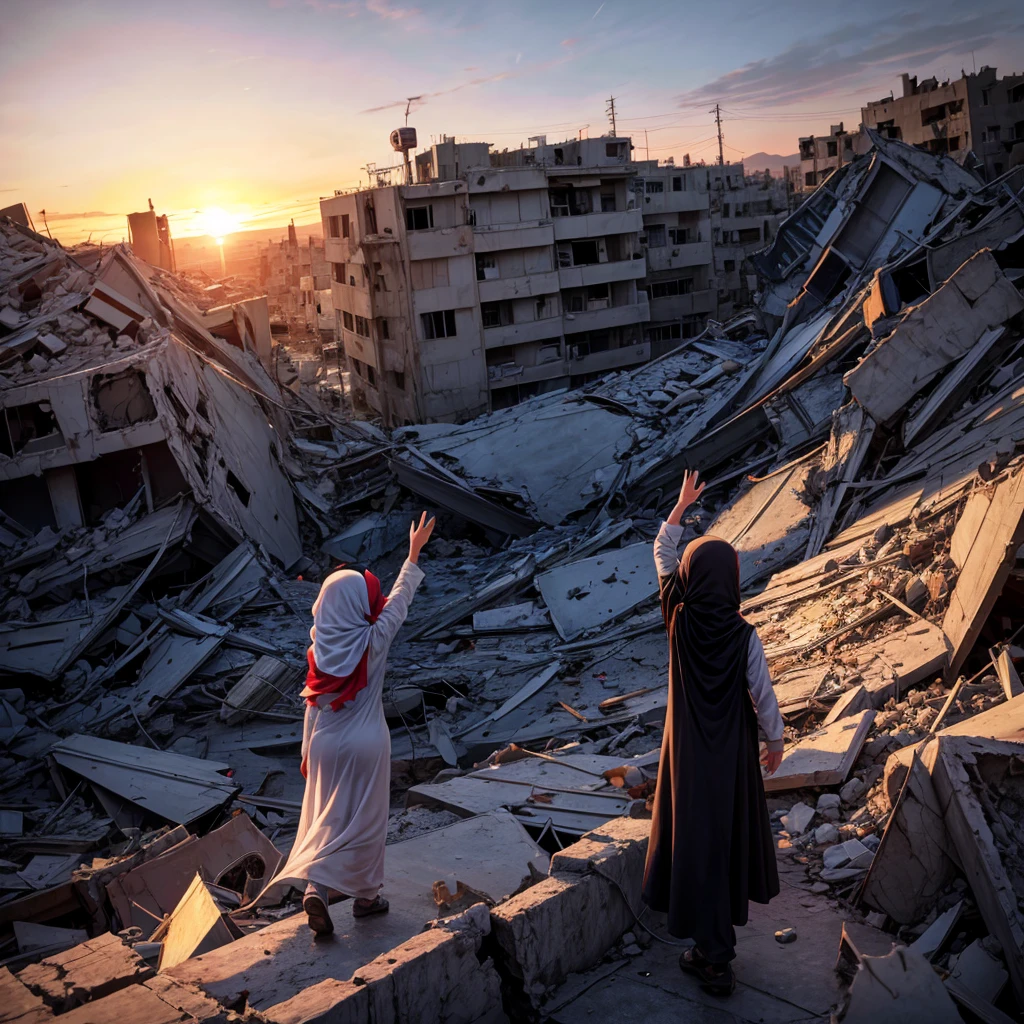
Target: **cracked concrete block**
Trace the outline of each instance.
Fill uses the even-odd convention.
[[[69,1010],[83,1003],[93,1001],[151,977],[154,972],[139,955],[125,945],[117,935],[107,933],[50,956],[37,963],[23,969],[18,975],[19,980],[58,1012]]]
[[[634,910],[640,910],[640,895],[650,822],[619,817],[552,857],[550,877],[491,911],[492,943],[500,972],[521,992],[521,998],[536,1011],[549,991],[571,973],[592,967],[635,923]]]
[[[414,937],[361,968],[349,981],[325,980],[264,1011],[265,1019],[277,1024],[391,1024],[508,1024],[502,1005],[500,980],[491,960],[480,956],[483,933],[475,922],[474,908]]]

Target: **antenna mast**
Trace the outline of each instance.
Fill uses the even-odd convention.
[[[612,137],[617,137],[615,97],[611,96],[608,101],[608,105],[606,108],[606,113],[609,118],[611,129]]]

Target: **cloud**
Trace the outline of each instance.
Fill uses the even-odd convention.
[[[871,30],[862,25],[844,25],[819,36],[799,40],[774,56],[755,60],[677,98],[681,106],[714,101],[780,106],[852,91],[878,83],[884,72],[895,73],[933,68],[941,58],[961,58],[975,49],[979,50],[1008,35],[1024,33],[1024,22],[1018,12],[992,11],[956,17],[952,11],[931,10],[928,14],[894,15]]]
[[[593,21],[598,15],[606,4],[602,2],[598,8],[595,11],[591,18]]]
[[[447,88],[415,97],[412,105],[414,109],[424,105],[429,99],[448,95],[469,88],[514,77],[513,72],[502,72],[494,75],[474,78]],[[404,99],[361,110],[361,114],[375,113],[397,108],[404,108],[408,100]]]
[[[365,5],[368,11],[386,20],[401,20],[419,14],[419,8],[408,8],[394,7],[389,0],[366,0]]]
[[[579,39],[575,37],[570,37],[562,40],[560,45],[566,48],[572,48],[578,44]]]
[[[118,213],[112,213],[101,211],[73,212],[67,213],[55,213],[47,211],[46,216],[47,220],[52,222],[92,218],[101,218],[120,217],[124,215]]]

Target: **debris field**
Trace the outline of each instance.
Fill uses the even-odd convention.
[[[745,614],[763,640],[786,729],[785,759],[765,784],[785,880],[883,936],[884,957],[861,951],[852,930],[836,953],[844,988],[834,1019],[879,1019],[880,990],[925,1005],[936,1019],[1014,1020],[1024,1009],[1024,685],[1024,269],[1024,168],[986,186],[954,162],[870,133],[873,149],[840,168],[781,225],[775,242],[756,256],[758,305],[646,365],[457,424],[416,424],[388,432],[351,416],[336,382],[304,379],[272,334],[267,299],[222,287],[215,293],[138,260],[127,247],[67,249],[11,220],[0,220],[0,683],[0,1021],[87,1020],[83,1008],[123,1021],[557,1020],[566,978],[646,948],[657,923],[638,900],[667,694],[667,655],[650,544],[687,468],[699,469],[709,485],[685,535],[718,534],[738,548]],[[392,729],[392,804],[385,887],[393,912],[359,932],[336,903],[337,941],[313,955],[299,904],[244,910],[290,849],[301,804],[302,676],[317,583],[339,563],[371,566],[387,585],[399,570],[411,515],[424,507],[439,515],[419,595],[390,656],[384,708]]]

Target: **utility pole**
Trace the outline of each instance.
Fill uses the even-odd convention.
[[[615,97],[611,96],[608,101],[608,105],[606,108],[606,114],[608,115],[611,127],[612,137],[617,137]]]
[[[718,162],[720,166],[724,165],[723,144],[723,138],[721,124],[720,106],[717,102],[716,105],[709,113],[714,113],[716,118],[719,157]]]

